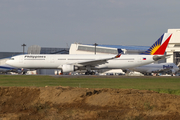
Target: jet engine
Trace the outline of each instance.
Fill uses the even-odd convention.
[[[78,69],[76,66],[72,65],[63,65],[62,67],[62,71],[65,72],[72,72]]]
[[[175,70],[172,69],[167,72],[169,74],[175,74],[176,73]]]

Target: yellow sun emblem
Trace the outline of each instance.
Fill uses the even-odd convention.
[[[160,44],[158,44],[151,47],[151,52],[150,52],[152,56],[159,48],[160,46]]]

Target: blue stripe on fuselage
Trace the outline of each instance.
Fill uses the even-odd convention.
[[[8,70],[15,69],[14,67],[10,67],[0,66],[0,69],[4,69]]]

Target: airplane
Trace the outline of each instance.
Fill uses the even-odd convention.
[[[18,68],[35,69],[61,69],[63,73],[64,72],[72,72],[78,70],[87,70],[86,74],[95,74],[91,71],[93,70],[100,69],[124,69],[136,67],[152,63],[159,60],[164,59],[169,55],[164,55],[167,46],[171,38],[172,34],[170,33],[164,33],[148,50],[139,55],[133,55],[121,54],[115,55],[109,54],[105,55],[101,54],[94,54],[89,55],[85,54],[79,55],[74,54],[69,55],[49,54],[31,54],[19,55],[12,57],[11,58],[11,59],[6,62],[7,64]]]
[[[6,65],[0,65],[0,73],[5,74],[9,73],[7,72],[13,72],[21,74],[19,73],[21,73],[21,69],[10,66],[5,64]]]
[[[22,73],[24,74],[26,72],[24,71],[19,68],[13,67],[9,65],[5,64],[7,63],[5,62],[11,58],[3,58],[5,59],[0,59],[0,73],[3,74],[7,74],[9,72],[14,72],[19,74]]]
[[[179,69],[179,67],[173,63],[153,63],[151,64],[145,65],[133,68],[129,69],[131,70],[139,72],[145,75],[150,75],[152,73],[157,73],[155,74],[159,73],[163,73],[172,74],[172,75],[176,73]]]

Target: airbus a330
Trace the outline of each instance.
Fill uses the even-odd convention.
[[[64,72],[72,72],[78,70],[84,70],[88,71],[85,73],[90,74],[94,74],[90,71],[92,70],[99,69],[123,69],[132,68],[152,63],[161,59],[168,57],[164,54],[167,46],[171,38],[172,34],[168,33],[164,33],[148,50],[139,55],[128,55],[124,54],[114,55],[106,54],[108,55],[97,55],[99,54],[93,55],[86,54],[82,55],[76,55],[48,54],[32,54],[18,55],[13,57],[9,60],[6,63],[11,66],[19,68],[34,69],[60,69]]]

